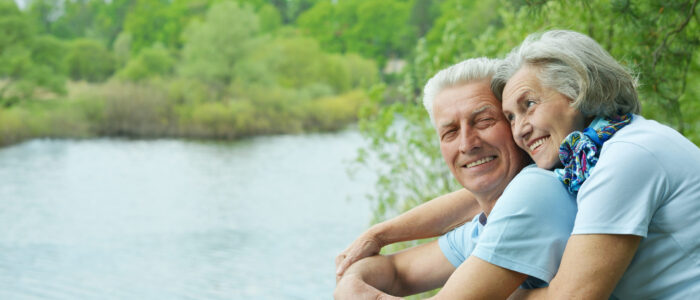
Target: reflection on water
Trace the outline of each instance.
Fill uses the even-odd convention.
[[[170,140],[136,141],[106,139],[79,141],[35,140],[0,150],[0,299],[329,299],[335,283],[333,257],[367,226],[371,209],[364,197],[374,180],[367,174],[359,174],[351,181],[346,173],[347,164],[363,141],[354,131],[336,134],[268,137],[233,143],[213,143]]]

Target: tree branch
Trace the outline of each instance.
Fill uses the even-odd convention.
[[[677,34],[683,30],[689,23],[691,19],[695,14],[695,8],[699,0],[694,0],[691,7],[690,12],[684,21],[675,29],[667,33],[664,38],[661,44],[655,50],[653,54],[652,72],[655,71],[656,66],[661,55],[662,50],[665,48],[668,41],[671,36]]]

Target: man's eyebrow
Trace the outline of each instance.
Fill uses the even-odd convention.
[[[497,108],[494,105],[490,104],[486,104],[486,105],[480,107],[474,110],[471,114],[472,117],[481,113],[487,110],[492,109],[492,110]]]
[[[455,123],[456,122],[452,120],[450,121],[445,122],[441,124],[440,123],[440,127],[438,128],[443,128],[453,126]]]

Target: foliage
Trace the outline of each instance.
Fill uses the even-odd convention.
[[[32,96],[36,89],[43,88],[56,93],[63,93],[64,74],[63,63],[60,59],[65,51],[63,43],[51,36],[37,36],[32,24],[24,18],[13,1],[4,0],[0,2],[0,26],[2,33],[0,37],[0,106],[11,106],[22,98]]]
[[[24,101],[10,108],[0,109],[0,145],[12,144],[26,139],[40,137],[71,137],[75,138],[86,137],[91,135],[87,116],[83,113],[88,111],[89,104],[81,101],[57,102],[53,103],[44,101]]]
[[[411,8],[409,2],[397,0],[383,1],[360,0],[356,1],[339,1],[335,4],[329,0],[320,1],[296,20],[301,29],[319,41],[322,47],[326,50],[343,53],[358,53],[365,57],[376,60],[381,67],[389,58],[407,55],[416,39],[414,27],[410,23]]]
[[[101,82],[109,78],[115,70],[116,60],[113,54],[99,41],[87,39],[77,39],[72,42],[69,50],[66,56],[66,62],[68,66],[68,73],[71,79],[76,80],[85,80],[91,82]]]
[[[148,78],[169,76],[174,68],[175,60],[166,48],[160,44],[156,44],[155,46],[144,49],[121,70],[117,73],[117,77],[123,79],[133,81],[140,81]]]
[[[234,72],[239,61],[255,48],[257,40],[253,37],[259,32],[259,23],[258,18],[249,6],[241,6],[235,2],[220,2],[212,6],[207,13],[203,22],[195,21],[188,26],[184,33],[185,42],[179,71],[182,76],[199,79],[216,86],[221,89],[229,85],[235,78]]]
[[[316,95],[321,96],[327,94],[342,93],[351,89],[368,87],[378,81],[377,67],[373,62],[352,54],[347,55],[327,54],[322,51],[315,40],[310,38],[301,36],[295,32],[289,32],[265,40],[266,48],[252,54],[234,70],[235,75],[235,89],[245,89],[244,85],[254,84],[275,85],[291,89],[320,88],[325,86],[328,93]]]
[[[131,45],[132,52],[137,53],[142,49],[157,43],[170,47],[175,47],[179,46],[183,26],[187,17],[185,11],[186,7],[183,6],[183,1],[174,1],[158,0],[135,0],[124,20],[124,31],[130,33],[132,38]]]

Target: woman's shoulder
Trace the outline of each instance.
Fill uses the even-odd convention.
[[[668,126],[651,119],[647,119],[639,115],[634,115],[631,123],[620,130],[611,137],[609,141],[604,144],[604,149],[606,144],[612,144],[622,142],[643,145],[656,143],[663,140],[664,141],[676,142],[687,141],[687,138],[686,138],[674,129]]]
[[[600,159],[605,161],[607,157],[620,155],[625,156],[641,156],[649,158],[652,157],[665,164],[678,158],[679,154],[683,156],[686,162],[689,158],[694,161],[700,161],[700,149],[688,139],[674,129],[666,125],[660,123],[654,120],[646,119],[640,115],[635,115],[632,122],[627,126],[621,129],[614,135],[602,146]]]

